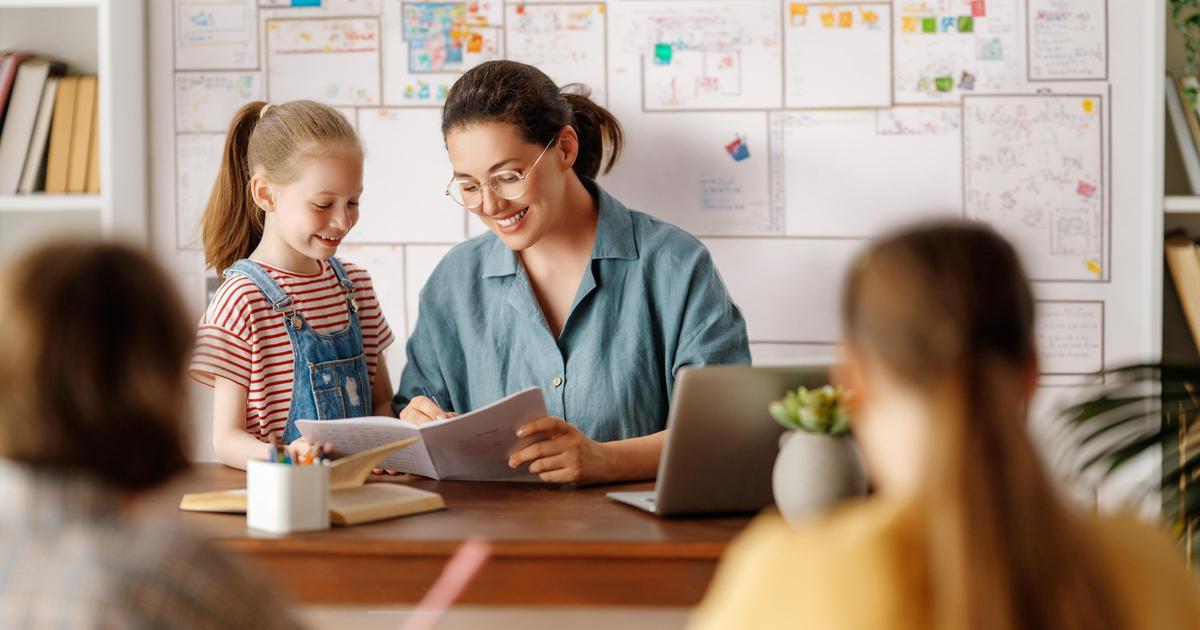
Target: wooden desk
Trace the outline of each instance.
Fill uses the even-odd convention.
[[[180,512],[177,508],[180,497],[187,492],[245,487],[245,473],[214,464],[201,464],[150,498],[144,508],[155,517],[177,523],[261,564],[295,600],[309,604],[399,604],[416,602],[435,580],[447,559],[466,536],[483,535],[492,542],[493,556],[459,601],[468,604],[523,604],[656,606],[690,606],[701,600],[725,545],[748,523],[749,517],[662,519],[605,498],[607,491],[650,489],[650,482],[567,490],[539,484],[414,480],[411,485],[443,494],[448,510],[316,533],[279,536],[248,530],[244,516]]]

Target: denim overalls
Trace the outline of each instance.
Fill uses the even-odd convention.
[[[329,334],[314,330],[295,307],[293,301],[261,266],[248,259],[239,260],[224,272],[226,278],[236,273],[247,276],[257,287],[275,311],[283,317],[294,354],[293,381],[291,403],[282,442],[287,445],[301,436],[294,422],[300,419],[326,420],[370,415],[372,410],[371,391],[353,285],[337,258],[329,258],[329,262],[344,290],[348,306],[349,324],[345,329]]]

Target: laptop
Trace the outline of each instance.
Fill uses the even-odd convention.
[[[768,414],[769,403],[782,398],[786,391],[801,386],[812,388],[829,384],[829,366],[766,367],[739,365],[684,367],[678,372],[667,424],[668,428],[654,491],[606,493],[609,498],[661,516],[692,514],[754,512],[773,503],[772,472],[783,428]]]

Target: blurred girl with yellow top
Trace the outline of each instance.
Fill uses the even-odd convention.
[[[1042,467],[1026,429],[1028,404],[1039,379],[1033,332],[1034,299],[1012,247],[987,227],[958,222],[923,226],[885,238],[865,252],[849,276],[843,302],[844,358],[842,381],[855,392],[854,429],[877,494],[791,528],[776,514],[762,516],[730,547],[707,596],[692,621],[695,628],[942,629],[1006,630],[1039,628],[1061,630],[1200,628],[1200,589],[1164,535],[1129,517],[1102,517],[1074,509],[1059,496]]]

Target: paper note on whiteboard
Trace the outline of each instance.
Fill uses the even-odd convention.
[[[1101,96],[1041,95],[1037,96],[972,96],[963,100],[963,180],[966,216],[989,223],[1016,244],[1030,277],[1035,280],[1088,281],[1104,280],[1106,240],[1110,233],[1105,212],[1103,118]]]
[[[310,99],[333,105],[371,105],[380,103],[380,28],[378,18],[342,18],[336,19],[268,20],[266,24],[269,98],[270,102],[284,102],[300,99]]]
[[[223,69],[254,69],[258,67],[257,43],[257,27],[255,23],[255,0],[190,0],[177,3],[175,17],[175,70]]]
[[[1033,81],[1048,80],[1104,80],[1107,75],[1107,23],[1106,0],[1029,0],[1027,18],[1028,23],[1029,79]]]
[[[891,5],[886,3],[849,5],[811,4],[791,2],[789,17],[785,22],[786,88],[785,100],[787,108],[821,108],[886,107],[891,105]]]

